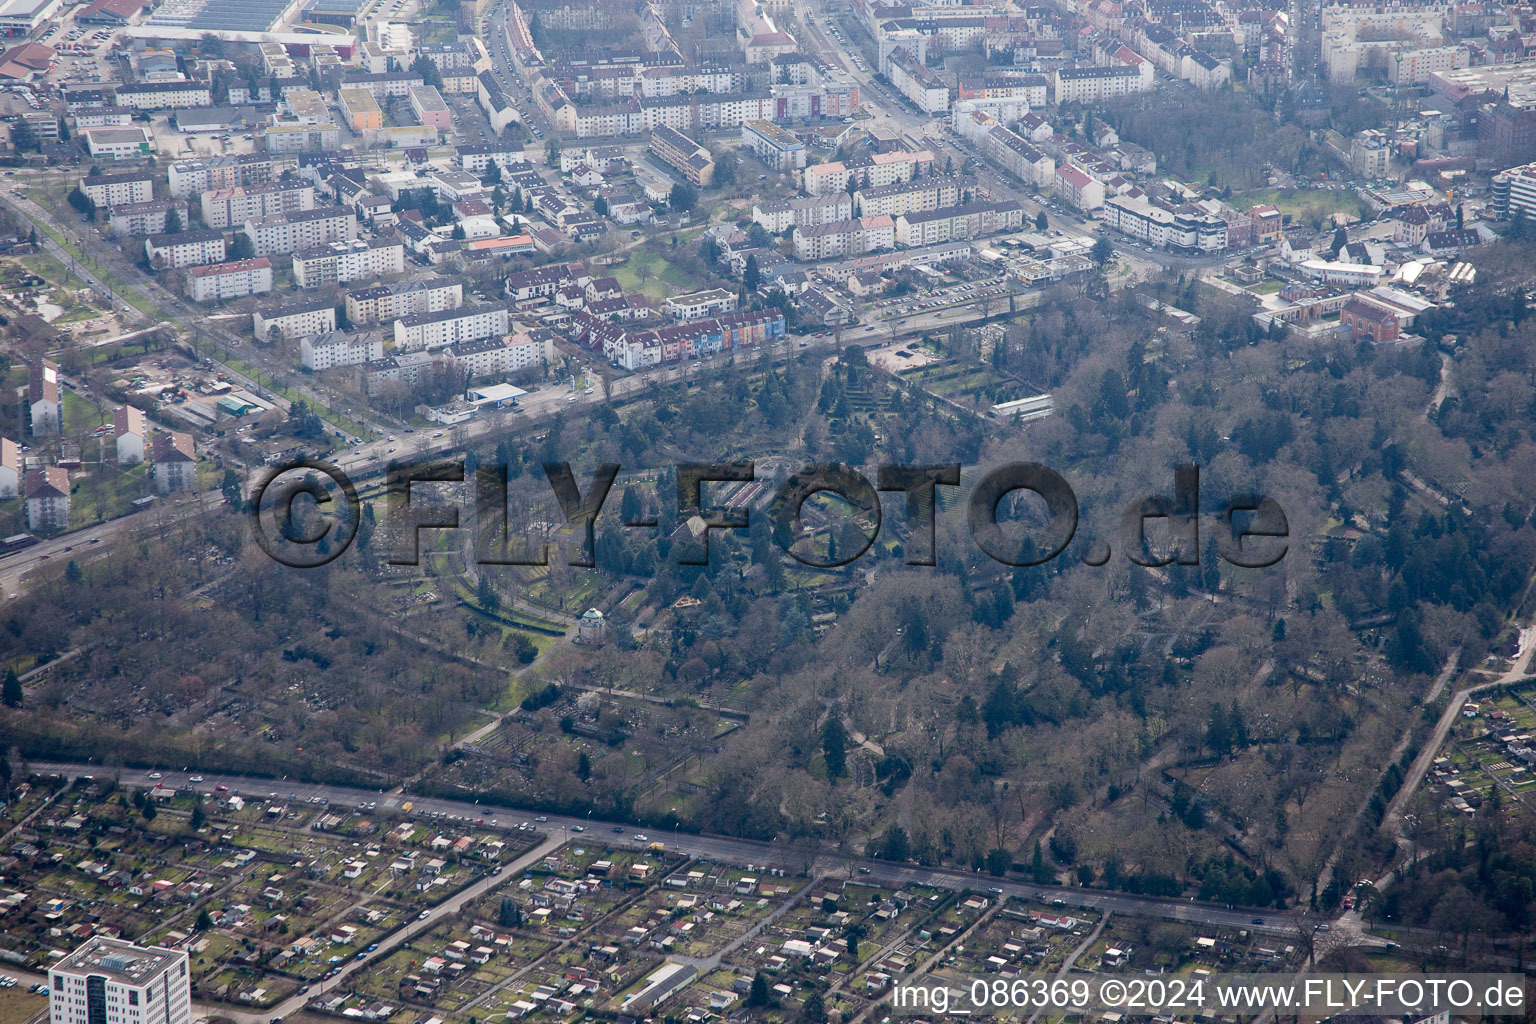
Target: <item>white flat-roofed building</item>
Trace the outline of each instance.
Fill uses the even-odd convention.
[[[170,165],[167,172],[168,189],[172,198],[187,198],[198,196],[209,190],[261,184],[274,180],[273,162],[267,153],[252,153],[179,161]]]
[[[270,260],[266,257],[255,258],[187,268],[186,277],[187,294],[193,301],[202,302],[231,299],[271,292],[273,287],[273,276]]]
[[[750,120],[741,127],[742,144],[753,151],[765,165],[780,171],[802,169],[806,166],[807,146],[791,132],[768,120]]]
[[[312,288],[330,284],[402,273],[404,269],[404,244],[397,240],[368,240],[355,239],[345,242],[333,242],[296,252],[293,256],[293,269],[295,285],[300,288]]]
[[[313,371],[320,372],[339,366],[361,365],[384,357],[383,333],[375,329],[356,333],[330,332],[312,337],[306,336],[301,339],[300,346],[302,364]]]
[[[94,937],[49,969],[49,1024],[190,1024],[192,1017],[188,955],[185,951],[154,947],[141,947],[122,940]]]
[[[248,220],[242,230],[250,237],[256,255],[286,254],[335,241],[348,241],[357,235],[356,214],[349,208],[338,206],[328,206],[308,210]]]
[[[30,34],[56,15],[61,5],[61,0],[5,0],[0,6],[0,29],[12,36],[25,36]]]
[[[737,307],[738,299],[735,293],[722,289],[710,289],[693,293],[667,297],[665,304],[666,312],[675,319],[684,322],[717,316],[722,313],[734,311]]]
[[[86,176],[81,181],[79,187],[84,195],[100,208],[116,207],[153,201],[154,176],[146,173],[123,173]]]
[[[224,234],[216,230],[199,230],[167,234],[150,235],[145,241],[146,254],[151,264],[176,269],[224,261],[226,253]]]
[[[394,341],[396,349],[405,352],[457,344],[507,334],[509,326],[509,316],[506,306],[488,303],[474,306],[465,306],[436,313],[418,314],[396,319],[394,323]]]
[[[336,330],[335,301],[329,297],[313,297],[308,299],[258,309],[253,314],[253,332],[258,341],[265,342],[272,340],[325,334]]]
[[[410,105],[422,125],[442,131],[452,130],[451,112],[437,89],[432,86],[424,85],[410,89]]]
[[[484,175],[490,163],[494,162],[504,171],[511,170],[527,162],[525,153],[521,144],[505,143],[462,144],[455,149],[460,169],[479,175]]]

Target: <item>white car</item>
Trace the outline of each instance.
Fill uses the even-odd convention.
[[[153,780],[159,780],[164,776],[159,772],[153,772],[147,777]]]
[[[205,779],[200,775],[194,775],[189,778],[190,783],[202,783]]]

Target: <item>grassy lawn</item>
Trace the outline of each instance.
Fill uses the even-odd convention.
[[[1273,205],[1296,222],[1309,221],[1308,211],[1316,211],[1325,221],[1337,213],[1344,213],[1357,218],[1361,217],[1362,203],[1351,191],[1335,191],[1304,189],[1266,189],[1234,196],[1231,201],[1235,209],[1246,210],[1255,206],[1268,204]]]
[[[77,474],[72,482],[70,513],[70,526],[76,528],[113,518],[128,511],[132,501],[151,495],[153,491],[149,481],[150,467],[147,461],[138,465],[119,468],[114,465],[93,468],[91,474]]]
[[[660,302],[670,295],[696,290],[701,287],[701,283],[669,262],[656,243],[649,243],[631,250],[629,261],[620,267],[614,268],[613,273],[626,292],[641,291],[653,300]],[[640,281],[642,276],[646,277],[645,282]]]
[[[16,987],[6,990],[0,998],[0,1024],[24,1024],[34,1015],[45,1008],[47,1004],[47,997],[27,993],[19,983]]]
[[[103,266],[90,264],[79,247],[49,225],[41,222],[34,222],[39,229],[74,258],[104,284],[111,288],[118,297],[154,320],[169,321],[175,319],[168,316],[154,303],[119,281]]]

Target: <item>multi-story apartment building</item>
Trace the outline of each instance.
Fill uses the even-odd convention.
[[[853,256],[894,247],[895,241],[895,223],[889,216],[875,216],[821,225],[796,228],[793,237],[795,259],[810,261],[842,256]]]
[[[117,104],[139,110],[187,109],[212,106],[212,99],[209,83],[190,80],[125,84],[116,86]]]
[[[1103,184],[1072,163],[1064,163],[1057,169],[1055,179],[1055,194],[1069,205],[1079,210],[1090,211],[1102,207],[1105,201],[1105,189]]]
[[[981,203],[908,213],[896,218],[895,241],[899,244],[915,247],[976,238],[1006,230],[1017,230],[1023,226],[1023,207],[1018,201],[1008,200],[999,202]]]
[[[0,498],[14,498],[20,494],[24,476],[24,464],[20,447],[16,442],[8,438],[0,438]]]
[[[185,199],[211,190],[264,184],[276,179],[270,154],[252,153],[174,162],[168,169],[169,194],[174,198]]]
[[[335,300],[329,297],[312,297],[291,302],[257,309],[252,315],[254,337],[261,343],[307,335],[320,335],[336,330]]]
[[[1109,99],[1149,90],[1149,86],[1137,67],[1122,64],[1101,67],[1058,68],[1052,75],[1054,100],[1058,105],[1064,103],[1099,103]]]
[[[584,286],[591,278],[580,263],[568,263],[535,268],[509,274],[506,281],[506,294],[509,299],[520,304],[553,297],[558,291],[568,285]]]
[[[364,88],[344,88],[339,91],[339,106],[344,121],[353,132],[361,134],[379,132],[383,127],[383,113],[372,92]]]
[[[307,335],[299,340],[302,365],[314,371],[321,372],[339,366],[361,365],[384,357],[383,333],[375,329],[355,333],[334,331],[311,337]]]
[[[774,308],[730,313],[718,317],[636,331],[616,330],[602,340],[603,354],[611,363],[632,371],[668,362],[740,349],[781,339],[785,336],[785,319],[782,312]]]
[[[669,296],[665,303],[665,310],[673,319],[684,322],[711,317],[734,311],[737,307],[737,294],[723,289],[711,289],[683,295]]]
[[[340,128],[331,122],[309,124],[280,121],[267,127],[262,137],[268,154],[291,155],[310,153],[332,153],[340,146]]]
[[[1046,187],[1054,182],[1056,169],[1054,160],[1034,145],[1003,125],[994,125],[978,138],[979,146],[984,156],[994,164],[1021,181],[1039,188]]]
[[[1228,246],[1228,226],[1224,220],[1193,207],[1169,207],[1151,202],[1140,196],[1116,195],[1105,201],[1101,218],[1109,226],[1154,245],[1192,252],[1223,252]]]
[[[192,436],[188,433],[173,431],[161,431],[154,436],[152,448],[153,458],[152,476],[155,490],[162,494],[195,490],[196,455]]]
[[[153,266],[175,269],[220,262],[225,259],[226,252],[224,234],[219,230],[196,230],[177,233],[150,235],[145,241],[146,256]]]
[[[753,220],[772,233],[778,233],[795,227],[829,223],[852,219],[854,211],[854,199],[845,190],[828,194],[758,204],[753,207]]]
[[[659,158],[680,172],[689,182],[698,187],[707,187],[712,183],[715,165],[708,149],[671,127],[660,125],[651,130],[650,149]]]
[[[366,278],[374,278],[404,272],[404,245],[398,240],[368,240],[355,239],[345,242],[333,242],[299,251],[293,254],[293,270],[295,283],[298,288],[312,288],[331,283],[343,283]]]
[[[148,437],[148,421],[143,411],[133,406],[125,404],[118,407],[114,412],[114,430],[116,459],[119,465],[134,465],[144,461],[146,450],[146,441]]]
[[[422,125],[442,131],[452,130],[451,112],[437,89],[432,86],[424,85],[410,90],[410,106]]]
[[[767,120],[753,120],[742,126],[741,135],[743,146],[753,151],[766,166],[781,171],[803,169],[806,163],[807,145],[792,133]]]
[[[934,71],[921,62],[905,46],[898,46],[890,51],[885,61],[887,78],[898,91],[923,112],[930,115],[939,115],[948,110],[950,101],[949,88]]]
[[[46,437],[57,436],[63,432],[63,409],[58,364],[46,359],[39,359],[29,365],[28,394],[29,429],[33,437]]]
[[[888,215],[894,218],[913,212],[927,211],[956,205],[960,201],[962,194],[972,183],[971,179],[960,175],[935,175],[879,187],[860,189],[853,194],[853,200],[860,216]]]
[[[394,323],[394,341],[396,349],[405,352],[456,344],[506,334],[509,326],[508,309],[503,305],[487,303],[446,310],[436,313],[416,314],[396,319]]]
[[[416,314],[433,313],[462,306],[462,283],[454,278],[435,276],[391,285],[383,285],[349,291],[345,298],[345,307],[348,320],[355,324],[389,322]]]
[[[841,162],[835,161],[807,167],[803,173],[803,188],[808,194],[816,196],[844,190],[850,182],[862,187],[879,187],[902,181],[907,181],[931,170],[933,158],[931,151],[878,153],[855,160]]]
[[[339,87],[344,90],[363,89],[371,93],[375,100],[381,103],[391,99],[408,97],[411,89],[420,87],[425,84],[421,76],[413,72],[357,73],[343,74]]]
[[[491,142],[487,143],[459,145],[455,150],[461,169],[482,176],[487,172],[489,165],[494,161],[502,171],[510,170],[526,163],[525,151],[521,144]]]
[[[109,214],[109,223],[114,233],[138,237],[165,232],[169,213],[175,212],[183,227],[187,224],[188,211],[185,203],[173,200],[153,200],[146,202],[112,207]]]
[[[273,275],[270,260],[266,257],[255,258],[186,268],[186,289],[191,301],[202,302],[231,299],[270,292],[273,287]]]
[[[154,176],[146,173],[96,174],[84,178],[79,182],[80,191],[99,208],[117,207],[150,202],[153,198]]]
[[[41,468],[26,470],[24,480],[25,505],[28,529],[35,532],[55,532],[67,529],[70,512],[70,488],[67,470],[57,466],[47,466]],[[58,1006],[57,1001],[50,996],[50,1007]],[[53,1020],[58,1021],[60,1017],[54,1016]]]
[[[256,255],[286,254],[334,241],[349,241],[357,235],[356,214],[349,208],[338,206],[328,206],[248,220],[242,230],[251,240]]]
[[[200,201],[201,214],[204,225],[209,228],[226,229],[242,225],[247,221],[275,215],[313,209],[315,205],[315,188],[311,183],[304,181],[272,181],[264,184],[215,189],[202,193]]]

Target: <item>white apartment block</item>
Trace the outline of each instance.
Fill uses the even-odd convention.
[[[114,233],[137,237],[160,233],[166,230],[168,216],[174,209],[183,227],[187,224],[188,212],[186,204],[171,200],[153,200],[146,202],[112,207],[109,214],[109,224]]]
[[[1149,90],[1150,86],[1136,67],[1119,64],[1105,67],[1062,68],[1053,73],[1053,92],[1055,103],[1096,103],[1113,98]]]
[[[1090,211],[1103,207],[1105,200],[1105,190],[1103,184],[1092,177],[1074,164],[1066,163],[1057,168],[1055,180],[1055,194],[1069,205],[1079,210]]]
[[[462,282],[448,277],[429,277],[423,279],[391,285],[384,285],[350,291],[346,294],[345,305],[347,318],[354,324],[388,322],[418,314],[437,313],[463,305]]]
[[[0,438],[0,498],[13,498],[19,495],[23,478],[24,466],[19,444],[8,438]]]
[[[755,205],[753,209],[753,221],[761,225],[770,233],[779,233],[797,227],[837,222],[852,219],[854,210],[854,199],[845,190],[817,196],[803,197]]]
[[[949,107],[949,87],[929,68],[920,62],[904,47],[899,46],[891,50],[886,60],[886,75],[893,86],[924,113],[931,115],[943,114]]]
[[[243,230],[251,239],[255,255],[287,254],[331,242],[352,240],[357,234],[356,214],[349,208],[338,206],[327,206],[305,211],[276,215],[247,221]]]
[[[220,262],[224,260],[226,254],[224,234],[216,230],[199,230],[168,234],[150,235],[145,241],[146,254],[151,264],[176,269]]]
[[[57,466],[49,466],[38,469],[27,470],[24,477],[25,505],[28,529],[37,532],[55,532],[67,529],[70,511],[70,488],[67,470]],[[50,996],[50,1007],[56,1005]]]
[[[147,174],[131,173],[86,176],[81,180],[79,186],[83,194],[99,208],[117,207],[150,202],[153,198],[154,176]]]
[[[188,80],[175,82],[136,83],[116,86],[117,104],[139,110],[189,109],[213,106],[209,84]]]
[[[313,185],[304,181],[276,181],[257,185],[214,189],[202,193],[200,201],[202,221],[207,228],[224,229],[243,224],[248,220],[313,209],[315,205],[315,190]]]
[[[190,434],[172,431],[156,433],[153,442],[153,481],[155,490],[161,494],[195,490],[196,458],[193,440]]]
[[[293,256],[293,269],[295,285],[300,288],[313,288],[332,283],[341,283],[402,273],[404,269],[404,244],[399,241],[353,239],[346,242],[334,242],[297,252]]]
[[[383,358],[384,352],[383,337],[380,331],[374,330],[351,334],[340,332],[331,332],[311,337],[303,337],[300,342],[302,365],[316,372],[321,372],[335,367],[365,364],[370,361]]]
[[[250,259],[220,263],[206,266],[188,267],[186,275],[186,288],[189,298],[196,302],[205,302],[231,299],[270,292],[273,288],[273,278],[270,260],[264,256]]]
[[[63,432],[63,409],[58,364],[46,359],[41,359],[29,365],[28,392],[27,402],[30,415],[30,432],[35,437],[57,436]]]
[[[895,222],[889,216],[878,216],[796,229],[793,236],[795,258],[804,262],[842,256],[856,256],[875,251],[895,247]]]
[[[147,418],[142,410],[129,405],[121,405],[114,412],[114,432],[116,448],[116,458],[119,465],[131,465],[143,462],[145,457],[145,446],[148,434]]]
[[[507,334],[509,326],[508,310],[505,306],[487,303],[473,306],[466,306],[437,313],[418,314],[396,319],[394,323],[394,342],[397,350],[406,352],[454,344]]]
[[[910,213],[923,212],[956,205],[960,200],[964,189],[971,183],[961,175],[936,175],[890,185],[857,190],[852,197],[861,217],[885,215],[895,218]]]
[[[1017,230],[1023,226],[1023,207],[1019,202],[1010,200],[996,203],[977,203],[906,214],[896,219],[895,242],[911,247],[928,246],[951,241],[972,239],[1006,230]]]
[[[1102,209],[1102,218],[1105,224],[1131,236],[1146,240],[1149,244],[1189,251],[1224,251],[1227,246],[1227,224],[1219,218],[1183,208],[1172,210],[1154,204],[1141,197],[1115,196],[1107,200]]]
[[[1389,83],[1400,87],[1426,84],[1432,75],[1470,66],[1470,51],[1464,44],[1407,50],[1390,55],[1387,64]]]
[[[167,170],[169,194],[174,198],[191,198],[209,190],[267,183],[275,178],[271,157],[263,153],[254,153],[175,162]]]
[[[253,314],[253,332],[259,343],[280,338],[285,340],[306,335],[319,335],[336,331],[335,301],[327,296],[258,309]]]
[[[668,297],[665,302],[665,312],[674,319],[684,322],[718,316],[723,313],[734,311],[737,307],[738,299],[735,293],[722,289],[710,289],[693,293]]]

